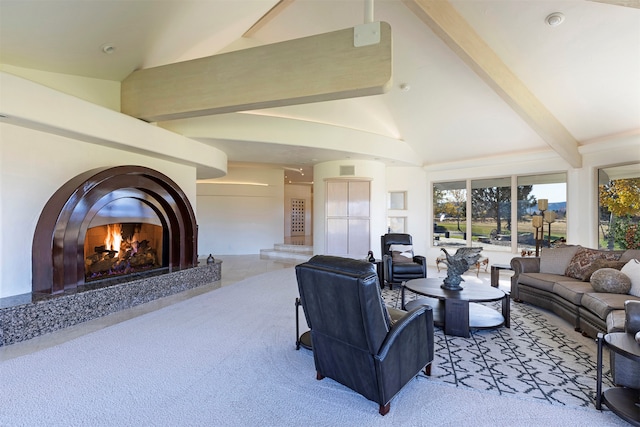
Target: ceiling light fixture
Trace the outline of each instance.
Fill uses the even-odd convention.
[[[552,27],[554,27],[558,26],[564,22],[565,17],[562,13],[558,12],[556,12],[547,16],[545,20],[548,25]]]
[[[106,54],[110,54],[114,53],[115,49],[116,48],[112,45],[110,44],[106,44],[102,46],[101,47],[102,52]]]

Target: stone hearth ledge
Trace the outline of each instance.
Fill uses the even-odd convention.
[[[217,260],[212,264],[206,264],[178,271],[95,289],[89,289],[69,294],[64,294],[0,309],[0,347],[16,343],[126,309],[187,290],[218,282],[217,289],[221,284],[221,261]]]

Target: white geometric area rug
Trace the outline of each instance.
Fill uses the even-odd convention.
[[[568,323],[554,314],[530,305],[511,301],[511,317],[510,328],[501,327],[483,330],[472,330],[469,338],[445,335],[441,328],[435,327],[434,359],[430,380],[437,381],[453,386],[545,402],[555,405],[575,407],[595,407],[597,345],[594,339],[584,337],[572,329]],[[386,288],[381,292],[388,306],[400,308],[400,292],[398,288],[391,290]],[[603,387],[611,387],[608,354],[604,353]],[[406,291],[408,301],[414,298],[411,292]],[[499,310],[499,303],[492,303]]]

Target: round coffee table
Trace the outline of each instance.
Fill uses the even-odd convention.
[[[443,328],[445,334],[465,337],[470,337],[470,329],[480,329],[493,328],[501,326],[510,327],[510,304],[509,295],[500,289],[478,285],[464,285],[461,291],[452,291],[441,288],[443,278],[423,278],[410,280],[404,283],[402,287],[402,305],[405,310],[410,310],[416,306],[426,304],[433,308],[434,324]],[[420,298],[405,304],[405,289],[428,298]],[[502,308],[501,312],[477,303],[494,301],[502,301]]]

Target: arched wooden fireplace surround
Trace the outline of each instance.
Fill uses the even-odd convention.
[[[194,212],[186,196],[176,183],[158,171],[140,166],[120,166],[91,170],[79,175],[67,182],[49,199],[40,216],[34,235],[32,257],[32,292],[55,294],[74,290],[85,283],[84,246],[86,233],[92,218],[106,205],[120,198],[132,198],[144,203],[154,210],[162,223],[166,247],[163,251],[166,265],[170,271],[197,266],[197,227]]]

